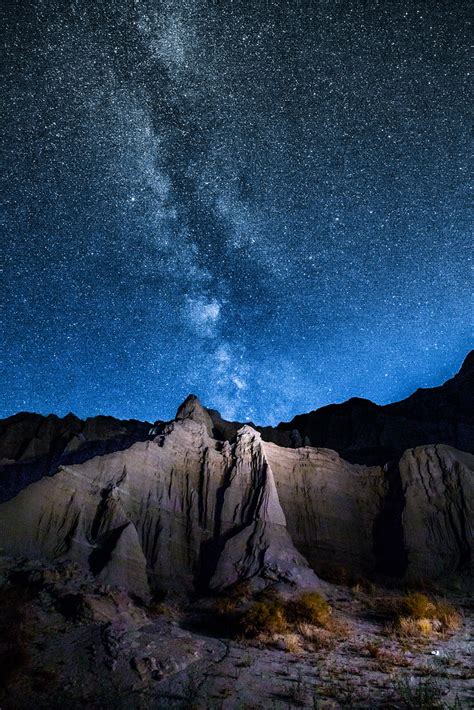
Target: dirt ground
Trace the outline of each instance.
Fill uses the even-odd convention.
[[[213,602],[205,599],[190,605],[165,604],[147,609],[122,592],[98,585],[72,565],[55,566],[3,558],[0,562],[0,710],[55,708],[128,708],[248,709],[253,708],[423,708],[466,709],[474,707],[474,679],[472,657],[473,624],[472,601],[465,595],[450,595],[449,601],[461,613],[462,627],[452,634],[435,633],[425,638],[403,638],[394,633],[373,601],[396,593],[377,588],[368,591],[328,585],[326,595],[335,621],[334,630],[320,630],[306,623],[284,633],[265,634],[253,639],[231,638],[224,626],[219,634],[213,626]]]

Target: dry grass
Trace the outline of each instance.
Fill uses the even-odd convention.
[[[419,618],[400,616],[396,622],[394,628],[396,634],[404,638],[429,638],[433,636],[435,630],[432,619],[426,618]]]
[[[331,608],[324,598],[317,592],[303,592],[296,597],[286,601],[277,595],[271,594],[264,596],[258,601],[254,602],[243,614],[241,620],[241,627],[245,636],[256,636],[261,633],[272,634],[284,633],[289,630],[294,630],[298,624],[304,623],[319,627],[328,627],[331,617]]]
[[[351,591],[356,594],[364,593],[371,596],[375,594],[377,588],[375,584],[369,580],[361,579],[351,586]]]
[[[240,621],[241,630],[245,636],[254,637],[263,633],[271,635],[285,633],[288,628],[288,623],[285,613],[285,603],[281,600],[270,600],[255,601],[244,613]]]
[[[446,633],[453,633],[462,627],[462,618],[458,611],[450,604],[444,601],[436,602],[436,609],[435,611],[436,617],[440,623],[442,631]]]
[[[301,638],[306,649],[311,651],[315,651],[324,649],[329,650],[334,648],[337,644],[337,640],[333,632],[326,628],[314,626],[305,622],[302,622],[297,625],[297,631]]]
[[[448,634],[453,633],[461,628],[462,624],[461,616],[452,605],[444,601],[439,601],[420,592],[412,592],[400,597],[377,600],[374,606],[376,610],[390,617],[393,622],[388,626],[388,630],[403,638],[429,638],[437,634]]]
[[[290,623],[306,622],[315,626],[326,627],[329,623],[332,611],[331,608],[324,598],[318,592],[303,592],[295,598],[289,601],[286,605],[286,617]]]
[[[257,638],[259,642],[279,647],[292,653],[334,648],[339,639],[346,639],[349,634],[348,625],[332,617],[332,609],[322,596],[315,592],[304,592],[287,601],[275,594],[264,594],[242,614],[239,625],[241,633],[248,638]]]
[[[403,597],[399,602],[401,612],[408,617],[411,617],[415,619],[429,619],[433,618],[436,610],[436,603],[426,595],[420,592],[412,592]]]
[[[414,592],[405,596],[401,601],[400,612],[396,621],[396,627],[400,635],[407,636],[411,635],[428,637],[437,632],[444,633],[452,633],[458,630],[462,624],[460,614],[447,602],[435,600],[420,592]]]
[[[301,637],[296,633],[291,632],[281,636],[278,640],[278,647],[282,648],[286,651],[293,654],[297,654],[301,653],[304,649]]]
[[[370,657],[376,661],[381,671],[388,672],[394,667],[408,667],[410,664],[406,657],[399,653],[389,649],[384,648],[383,644],[376,642],[369,642],[365,645],[365,649],[368,653]]]

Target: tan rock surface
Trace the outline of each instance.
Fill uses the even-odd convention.
[[[403,531],[408,560],[407,577],[417,579],[430,579],[452,574],[463,568],[472,573],[474,542],[474,456],[443,445],[412,449],[405,452],[399,465],[405,497],[405,507],[403,513]]]
[[[210,438],[204,423],[183,419],[169,425],[165,433],[152,441],[136,443],[127,450],[94,458],[82,464],[62,468],[55,476],[43,479],[23,490],[17,497],[0,507],[0,536],[3,546],[9,553],[54,558],[70,558],[89,565],[94,574],[109,582],[130,588],[146,597],[148,579],[153,591],[190,591],[195,582],[219,589],[241,579],[258,575],[274,580],[299,581],[307,586],[316,585],[318,580],[295,548],[286,530],[286,521],[279,502],[271,470],[265,459],[260,435],[247,426],[242,429],[233,444],[217,442]]]
[[[309,588],[318,584],[316,575],[328,565],[344,567],[352,573],[369,575],[374,572],[414,579],[435,578],[467,570],[473,555],[472,510],[474,457],[446,446],[426,447],[406,451],[398,465],[367,467],[346,462],[334,451],[309,447],[287,449],[264,441],[251,426],[242,426],[230,442],[212,439],[210,417],[195,397],[189,397],[178,411],[177,420],[159,428],[154,439],[137,442],[127,448],[61,468],[54,476],[43,478],[0,507],[0,544],[5,553],[52,559],[72,559],[92,571],[103,582],[132,590],[144,599],[151,593],[188,593],[193,590],[220,590],[242,579],[257,577],[264,582],[283,582]]]
[[[375,518],[379,514],[386,489],[382,467],[368,467],[352,465],[340,458],[335,451],[306,447],[298,449],[286,449],[270,443],[264,443],[265,453],[274,474],[279,497],[287,522],[288,530],[295,545],[305,556],[313,568],[317,570],[328,564],[344,566],[359,572],[373,571],[376,563],[373,546],[373,529]]]

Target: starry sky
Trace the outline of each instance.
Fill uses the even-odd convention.
[[[473,293],[469,199],[469,3],[462,0],[257,0],[250,2],[234,0],[28,0],[6,3],[2,46],[6,47],[4,122],[2,242],[2,388],[0,417],[24,410],[86,416],[101,413],[152,420],[171,417],[189,391],[230,418],[272,424],[325,404],[361,395],[382,404],[404,397],[420,386],[435,386],[455,373],[473,342]]]

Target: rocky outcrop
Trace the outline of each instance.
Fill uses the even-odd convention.
[[[404,507],[402,513],[403,540],[407,555],[406,578],[414,580],[429,580],[451,575],[462,570],[473,574],[474,528],[474,456],[441,445],[413,449],[405,452],[399,464],[400,477],[404,495]]]
[[[353,398],[342,404],[331,405],[296,417],[290,422],[283,422],[275,427],[250,425],[262,435],[263,440],[288,448],[309,446],[336,450],[346,461],[368,465],[383,465],[390,461],[398,460],[407,448],[442,443],[474,454],[474,350],[466,358],[459,373],[439,387],[420,389],[401,402],[380,406],[362,398]],[[25,413],[19,413],[0,422],[0,501],[8,499],[31,481],[55,472],[59,465],[82,462],[93,456],[126,448],[136,441],[145,440],[163,429],[164,422],[148,423],[102,416],[92,417],[83,421],[71,414],[63,418]],[[243,424],[224,420],[216,410],[202,408],[195,395],[190,395],[178,410],[177,419],[189,418],[196,407],[209,435],[218,440],[232,441]]]
[[[173,422],[151,424],[97,417],[84,422],[71,415],[63,419],[22,414],[4,421],[0,428],[3,497],[11,499],[0,507],[0,545],[5,553],[59,560],[74,559],[103,582],[132,590],[142,598],[165,592],[180,593],[196,590],[220,590],[242,579],[314,587],[329,566],[344,568],[351,573],[414,579],[431,579],[472,572],[472,512],[474,456],[444,444],[410,447],[396,456],[397,447],[426,435],[441,436],[448,431],[468,445],[472,407],[469,394],[472,383],[472,356],[455,378],[441,387],[417,392],[405,402],[382,408],[360,399],[306,415],[307,421],[295,428],[256,431],[255,427],[224,421],[214,410],[206,410],[193,394],[181,405]],[[353,459],[381,457],[384,463],[371,466],[350,462],[331,448],[306,445],[315,438],[336,444]],[[287,447],[268,441],[277,430],[283,433]],[[437,411],[440,419],[433,429]]]
[[[369,467],[347,463],[334,451],[309,447],[290,449],[262,441],[261,435],[249,426],[241,427],[231,442],[216,440],[209,435],[209,416],[196,398],[191,398],[178,411],[178,417],[151,440],[74,465],[62,466],[57,473],[25,488],[16,498],[0,506],[0,538],[5,552],[35,557],[76,560],[103,582],[130,589],[143,598],[165,592],[180,593],[198,590],[219,590],[244,579],[259,579],[260,583],[279,582],[306,587],[318,585],[316,574],[329,566],[338,566],[357,574],[371,575],[375,572],[407,578],[435,578],[470,568],[472,541],[471,510],[474,457],[444,446],[407,450],[398,465]]]
[[[119,420],[112,417],[98,416],[82,420],[71,413],[62,418],[52,415],[44,416],[37,414],[19,413],[0,422],[0,502],[11,498],[29,483],[56,472],[60,465],[82,462],[96,455],[103,454],[127,448],[134,442],[148,439],[152,424],[135,420]]]
[[[308,447],[292,450],[265,443],[265,453],[274,474],[279,498],[286,517],[288,530],[294,543],[317,572],[323,574],[330,568],[344,568],[352,574],[372,575],[377,572],[387,577],[402,577],[412,581],[432,580],[463,572],[472,574],[474,479],[474,456],[443,445],[417,448],[405,452],[399,463],[384,467],[369,467],[348,464],[333,451]]]
[[[190,419],[198,423],[203,425],[208,435],[211,437],[213,436],[213,423],[210,415],[207,409],[202,406],[196,395],[190,394],[184,401],[178,409],[175,418],[176,421],[181,421],[186,419]],[[238,427],[240,430],[241,426]]]
[[[370,468],[352,465],[340,458],[335,451],[308,447],[297,449],[286,449],[270,443],[264,443],[265,453],[273,471],[280,501],[286,517],[289,532],[293,541],[315,570],[322,572],[330,566],[346,567],[358,573],[370,574],[376,567],[373,532],[374,523],[383,503],[386,490],[384,471],[379,467]]]
[[[17,497],[0,507],[0,538],[7,553],[78,561],[102,580],[131,589],[144,598],[151,592],[188,592],[196,587],[218,590],[242,579],[253,578],[312,586],[317,585],[317,578],[293,544],[286,528],[286,519],[280,504],[271,468],[266,458],[260,435],[249,427],[242,427],[233,444],[217,442],[209,437],[198,402],[187,417],[172,423],[152,441],[137,442],[126,450],[94,458],[82,464],[61,467],[58,473],[27,487]]]

